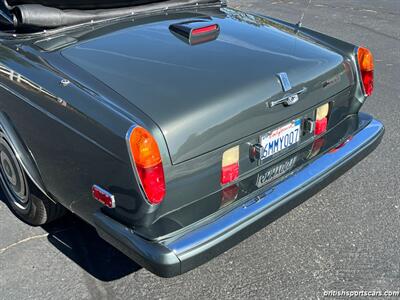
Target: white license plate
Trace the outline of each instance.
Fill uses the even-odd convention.
[[[260,136],[260,143],[263,149],[260,156],[260,159],[263,160],[296,144],[300,141],[301,125],[301,119],[296,119],[289,123],[272,131],[271,131],[264,135]]]

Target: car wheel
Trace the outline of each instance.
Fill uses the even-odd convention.
[[[0,134],[0,179],[5,196],[8,203],[15,215],[28,224],[36,226],[48,223],[60,217],[65,213],[65,209],[60,204],[56,204],[51,201],[38,190],[35,185],[31,183],[24,170],[21,166],[13,150],[3,134]]]

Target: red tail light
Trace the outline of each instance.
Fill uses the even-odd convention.
[[[316,113],[316,118],[314,134],[317,135],[319,135],[325,132],[326,132],[328,123],[329,111],[329,103],[327,103],[317,108]]]
[[[239,175],[239,164],[237,163],[231,165],[223,167],[222,169],[221,180],[221,184],[223,184],[223,185],[231,182],[237,179]]]
[[[224,152],[222,162],[221,180],[220,181],[222,185],[228,184],[229,183],[235,180],[239,177],[239,146],[236,146]]]
[[[372,54],[370,50],[366,48],[360,47],[357,53],[358,63],[360,70],[361,78],[363,86],[364,91],[366,95],[367,96],[371,96],[373,92],[374,88],[374,59]]]
[[[316,120],[315,127],[315,135],[319,135],[325,132],[326,132],[327,128],[328,121],[327,117],[324,117],[324,118],[320,120]]]
[[[157,204],[161,203],[165,196],[166,192],[165,180],[161,156],[159,150],[157,143],[152,135],[148,131],[141,127],[135,127],[130,134],[129,139],[129,146],[139,177],[141,185],[148,200],[152,204]]]

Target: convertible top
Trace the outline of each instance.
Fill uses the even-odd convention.
[[[106,19],[116,18],[128,15],[160,10],[168,8],[170,9],[200,4],[217,3],[226,3],[222,0],[119,0],[115,1],[107,0],[40,0],[36,1],[32,0],[0,0],[0,25],[6,26],[8,21],[10,27],[18,30],[27,30],[31,31],[43,29],[49,29]]]
[[[5,0],[9,6],[14,6],[28,4],[36,4],[63,9],[89,9],[110,8],[123,7],[139,5],[148,4],[152,3],[166,1],[164,0],[114,0],[116,1],[108,0]],[[184,0],[180,2],[185,2]]]

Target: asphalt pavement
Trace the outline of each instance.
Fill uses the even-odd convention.
[[[380,147],[363,161],[329,186],[289,213],[227,252],[208,263],[180,277],[169,279],[158,278],[140,267],[100,239],[91,227],[74,217],[69,216],[47,227],[32,228],[15,218],[4,203],[0,200],[0,299],[180,299],[269,299],[322,298],[325,290],[378,290],[400,291],[400,171],[400,82],[400,0],[313,0],[304,16],[303,25],[358,45],[366,45],[374,52],[376,60],[376,88],[374,94],[362,109],[383,121],[386,127],[386,134]],[[309,0],[278,1],[254,0],[244,1],[232,0],[229,5],[246,11],[256,12],[296,23],[300,18]]]

